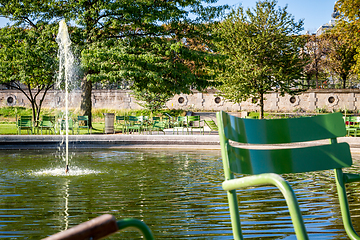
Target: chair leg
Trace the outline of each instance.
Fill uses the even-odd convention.
[[[274,185],[280,190],[284,197],[286,201],[288,207],[295,231],[297,239],[307,240],[308,238],[307,234],[301,213],[296,196],[288,182],[278,175],[271,173],[266,174],[262,174],[245,177],[226,181],[222,184],[223,189],[227,191],[231,191],[236,189],[248,187],[253,186],[270,185]]]
[[[360,238],[359,236],[354,229],[351,221],[351,217],[348,202],[345,185],[343,173],[341,169],[335,169],[334,172],[335,172],[335,176],[338,195],[341,212],[344,226],[346,232],[349,237],[354,240],[359,240]]]

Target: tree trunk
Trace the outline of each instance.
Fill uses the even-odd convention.
[[[81,94],[80,111],[80,115],[87,116],[88,116],[89,120],[89,127],[92,128],[92,113],[91,115],[92,107],[92,101],[91,97],[92,93],[92,82],[87,80],[86,75],[85,75],[81,82],[81,90],[82,90]]]
[[[347,79],[345,75],[342,79],[343,83],[343,89],[347,88],[346,87],[346,83]]]
[[[36,105],[35,101],[37,100],[33,99],[31,102],[30,100],[32,108],[33,123],[33,127],[37,127],[36,126],[38,122],[38,118],[37,113],[35,107],[35,103]]]
[[[264,117],[264,94],[262,93],[260,93],[260,104],[259,102],[260,108],[260,114],[259,119],[263,119]]]
[[[316,82],[316,89],[317,89],[321,88],[319,87],[318,76],[318,72],[317,70],[315,74]]]

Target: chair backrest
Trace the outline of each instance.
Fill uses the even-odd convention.
[[[32,127],[33,122],[32,121],[32,116],[20,116],[20,118],[18,120],[18,126],[23,127]]]
[[[143,117],[141,116],[129,116],[129,119],[128,119],[131,124],[138,124],[142,122],[143,121]]]
[[[20,126],[26,127],[27,126],[32,126],[32,116],[20,116],[19,121]]]
[[[212,120],[204,120],[205,123],[211,130],[218,131],[218,127],[215,122],[211,119]]]
[[[124,125],[127,124],[128,118],[130,117],[126,116],[116,116],[115,119],[116,124],[120,125]]]
[[[360,116],[349,116],[345,117],[345,122],[347,122],[347,125],[355,125],[360,123]]]
[[[78,116],[77,120],[78,118],[78,121],[83,121],[87,123],[85,124],[88,124],[88,120],[89,120],[88,116]]]
[[[42,115],[42,119],[40,123],[40,127],[54,127],[55,121],[55,116],[48,116],[44,115],[43,117]]]
[[[158,122],[162,119],[160,117],[152,117],[152,121],[155,122],[156,121]]]
[[[345,136],[346,132],[344,122],[341,113],[336,113],[316,116],[287,119],[245,119],[234,117],[222,111],[217,113],[217,117],[222,155],[225,173],[225,177],[228,179],[232,178],[232,173],[254,174],[267,173],[289,173],[315,171],[347,167],[352,165],[352,160],[348,143],[337,143],[335,138]],[[273,144],[294,143],[321,140],[332,139],[332,144],[304,147],[291,145],[281,149],[273,149],[271,146],[266,149],[251,149],[247,144]],[[232,142],[241,143],[237,145]]]
[[[125,116],[117,116],[115,117],[116,121],[125,121],[126,117],[125,119]]]
[[[186,125],[187,121],[187,116],[178,116],[177,119],[177,123],[179,126],[183,126]]]
[[[46,115],[42,116],[42,121],[44,121],[45,123],[45,121],[54,123],[55,121],[55,116],[49,116]]]
[[[60,125],[61,130],[67,129],[66,128],[66,120],[64,119],[62,119]],[[70,130],[72,130],[74,126],[73,121],[70,117],[68,120],[68,126]]]
[[[187,116],[187,120],[188,124],[190,122],[200,122],[200,116]]]

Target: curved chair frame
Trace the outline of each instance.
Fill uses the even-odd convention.
[[[345,183],[360,181],[360,175],[343,173],[342,168],[349,167],[353,164],[348,143],[338,143],[335,138],[345,136],[346,132],[344,122],[341,113],[337,113],[308,117],[288,119],[244,119],[235,117],[221,111],[217,113],[217,117],[225,179],[222,185],[227,192],[234,239],[243,239],[236,189],[264,185],[275,185],[282,193],[287,203],[297,239],[308,239],[307,233],[296,197],[289,183],[278,174],[287,173],[296,173],[334,169],[342,217],[346,232],[351,239],[360,239],[353,227],[346,194]],[[321,140],[330,138],[330,144],[302,147],[294,146],[287,148],[274,149],[267,144],[285,144]],[[261,149],[257,148],[249,148],[249,144],[264,144]],[[237,173],[250,175],[240,178],[234,177]]]
[[[137,219],[131,218],[124,219],[116,221],[115,217],[109,214],[105,214],[89,221],[85,222],[67,230],[55,234],[43,239],[44,240],[56,240],[60,239],[65,240],[86,240],[90,239],[94,240],[101,239],[118,231],[130,227],[134,227],[140,230],[146,240],[153,240],[154,238],[151,231],[145,223]]]

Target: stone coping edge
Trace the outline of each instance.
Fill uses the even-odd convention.
[[[147,149],[158,148],[187,149],[220,149],[219,140],[219,135],[143,135],[101,134],[93,134],[91,135],[69,135],[69,148],[140,148]],[[60,147],[65,147],[65,136],[55,135],[0,135],[0,149],[4,150],[9,149],[57,149]],[[350,137],[338,138],[338,142],[346,142],[350,145],[352,152],[360,152],[360,138]],[[322,141],[317,141],[299,144],[301,146],[323,144],[328,144],[327,140]]]

